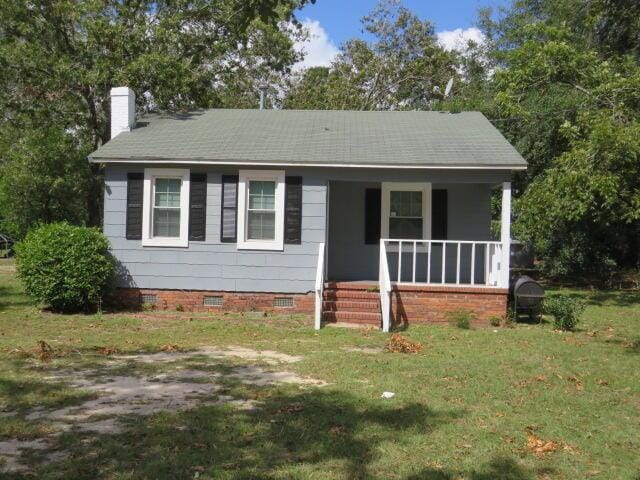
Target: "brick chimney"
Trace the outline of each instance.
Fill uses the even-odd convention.
[[[111,97],[111,139],[115,138],[119,133],[131,131],[135,124],[135,93],[128,87],[116,87],[111,89],[110,95]]]

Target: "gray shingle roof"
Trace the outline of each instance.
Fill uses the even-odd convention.
[[[203,162],[247,163],[266,164],[404,166],[525,168],[526,162],[490,122],[480,112],[467,112],[455,114],[436,112],[389,112],[265,110],[234,110],[212,109],[181,115],[158,114],[142,117],[132,132],[122,133],[89,156],[90,160],[96,162],[149,160]]]

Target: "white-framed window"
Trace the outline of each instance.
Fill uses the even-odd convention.
[[[382,238],[411,239],[431,239],[431,183],[423,183],[383,182],[382,186],[381,225]]]
[[[285,172],[278,170],[240,170],[238,186],[238,234],[237,249],[274,250],[282,250],[284,234],[284,212]]]
[[[188,247],[189,204],[190,174],[190,169],[149,168],[144,172],[143,199],[143,223],[142,246]]]

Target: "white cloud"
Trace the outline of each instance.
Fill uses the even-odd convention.
[[[453,50],[462,51],[466,49],[468,41],[471,40],[478,44],[484,43],[485,38],[483,33],[477,27],[471,27],[466,29],[458,28],[453,30],[438,32],[437,35],[438,41],[443,48],[449,51]]]
[[[327,33],[318,21],[307,18],[302,21],[303,28],[308,32],[308,38],[304,41],[296,41],[294,47],[296,51],[304,53],[304,57],[303,61],[297,63],[293,68],[297,70],[304,68],[316,66],[329,66],[334,57],[339,53],[339,50],[330,38]]]

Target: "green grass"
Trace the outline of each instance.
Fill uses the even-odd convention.
[[[233,395],[262,400],[263,406],[255,412],[237,410],[228,405],[206,406],[185,412],[169,411],[149,417],[129,417],[124,434],[96,436],[67,431],[56,438],[55,448],[69,452],[69,457],[47,465],[37,451],[31,456],[33,477],[47,479],[263,478],[276,479],[361,478],[438,479],[637,479],[640,474],[640,300],[639,292],[563,291],[587,299],[588,307],[575,333],[555,333],[550,323],[502,328],[463,330],[454,327],[414,326],[402,334],[425,345],[420,354],[365,354],[343,350],[349,347],[382,347],[388,337],[377,331],[326,328],[319,332],[312,331],[312,319],[304,316],[251,318],[234,315],[211,316],[180,314],[183,318],[152,319],[123,315],[53,315],[34,308],[8,268],[0,269],[0,411],[18,412],[14,417],[0,417],[0,441],[11,438],[36,439],[48,434],[53,428],[48,421],[30,422],[24,416],[34,408],[73,405],[87,399],[86,392],[43,379],[55,369],[99,367],[107,361],[94,348],[100,346],[117,347],[120,351],[155,350],[170,342],[186,349],[207,345],[236,345],[302,355],[305,360],[281,367],[331,383],[325,388],[303,388],[299,386],[255,387],[230,383],[225,388]],[[558,442],[558,450],[538,458],[526,448],[527,428],[543,439]],[[24,357],[19,351],[33,351],[38,340],[46,340],[58,355],[50,364]],[[392,400],[379,399],[383,390],[397,393]],[[3,478],[27,478],[27,473],[4,474]],[[302,405],[302,411],[290,411],[290,405]]]

